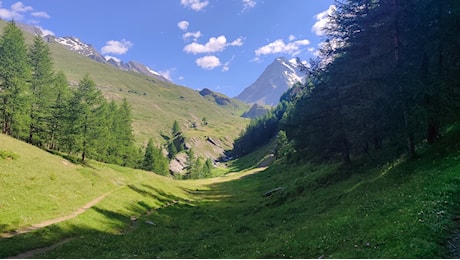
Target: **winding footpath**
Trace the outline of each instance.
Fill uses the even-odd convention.
[[[68,220],[77,216],[83,213],[101,201],[106,197],[106,196],[123,187],[121,187],[114,190],[106,193],[100,196],[89,202],[83,206],[77,209],[72,213],[68,215],[44,221],[40,223],[31,225],[32,226],[23,227],[16,230],[3,233],[0,234],[0,237],[5,238],[7,238],[26,233],[55,224],[61,222]]]

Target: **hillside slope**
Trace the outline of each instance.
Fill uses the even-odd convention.
[[[191,132],[195,138],[197,129],[191,126],[199,124],[204,116],[208,120],[208,125],[200,129],[199,138],[206,140],[207,136],[211,136],[215,139],[220,140],[223,145],[222,149],[230,149],[234,140],[245,126],[247,121],[239,116],[240,111],[218,105],[201,96],[198,92],[189,88],[166,82],[134,72],[122,71],[109,64],[101,64],[89,58],[69,50],[57,42],[48,42],[56,70],[62,70],[66,75],[71,86],[76,86],[81,79],[88,73],[108,100],[120,101],[125,97],[133,110],[133,126],[135,138],[138,144],[145,143],[149,138],[153,138],[155,143],[159,144],[164,141],[160,134],[169,134],[174,120],[179,122],[186,136]],[[32,34],[25,32],[26,41],[30,44],[33,38]],[[0,32],[2,32],[6,22],[0,20]],[[212,155],[218,158],[218,153]]]
[[[230,174],[222,178],[189,181],[177,181],[147,173],[93,162],[87,167],[64,164],[62,159],[1,134],[2,153],[18,154],[15,158],[0,159],[1,227],[3,232],[42,219],[56,218],[56,212],[69,211],[104,193],[112,191],[108,196],[82,214],[68,220],[25,234],[0,239],[0,257],[14,256],[33,249],[41,249],[27,256],[50,258],[358,258],[440,258],[458,256],[456,249],[460,244],[458,236],[460,206],[460,150],[458,144],[460,133],[458,126],[434,146],[420,146],[419,151],[420,157],[415,160],[400,159],[377,167],[352,168],[339,164],[288,164],[280,162],[266,170],[262,169]],[[73,195],[72,200],[66,199],[65,194]],[[260,156],[252,157],[253,165]],[[234,168],[241,163],[233,161]]]

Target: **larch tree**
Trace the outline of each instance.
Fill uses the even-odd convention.
[[[44,42],[40,36],[36,35],[33,43],[29,51],[29,62],[31,69],[30,92],[31,90],[30,115],[30,121],[28,143],[41,144],[45,142],[51,131],[48,127],[49,125],[45,123],[51,119],[51,106],[54,98],[53,87],[54,73],[52,60],[48,45]]]
[[[27,135],[28,121],[28,112],[26,108],[28,107],[28,91],[27,87],[30,76],[30,69],[27,61],[27,48],[22,31],[17,26],[13,20],[5,28],[0,40],[0,115],[1,129],[2,133],[15,136],[19,138],[23,138]]]

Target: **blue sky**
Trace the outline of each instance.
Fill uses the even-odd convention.
[[[89,43],[104,55],[115,57],[124,61],[137,61],[144,64],[170,78],[174,83],[196,89],[208,88],[234,97],[251,84],[275,58],[282,56],[289,58],[298,57],[306,61],[313,56],[321,40],[320,25],[325,22],[325,13],[335,0],[137,0],[98,0],[81,0],[7,1],[0,1],[0,19],[8,21],[12,19],[19,22],[37,25],[58,37],[67,36],[75,36],[85,43]]]

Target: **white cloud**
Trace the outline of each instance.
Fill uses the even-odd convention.
[[[243,39],[244,38],[240,37],[227,45],[232,46],[237,46],[239,47],[243,45]]]
[[[31,6],[26,6],[21,2],[17,2],[12,5],[10,9],[2,8],[0,8],[0,19],[9,20],[22,20],[24,17],[24,13],[34,10]],[[1,7],[1,3],[0,1],[0,5]]]
[[[255,7],[257,3],[255,2],[257,1],[251,0],[242,0],[243,8],[242,12],[247,11],[247,10]]]
[[[103,47],[101,49],[102,54],[109,54],[107,53],[122,55],[120,54],[125,54],[133,45],[131,42],[126,40],[127,39],[122,39],[121,41],[111,40],[106,42],[106,45]]]
[[[202,36],[202,34],[199,30],[198,32],[187,32],[183,34],[183,39],[186,40],[190,38],[193,38],[193,41],[195,41]]]
[[[185,20],[183,21],[178,22],[177,26],[182,30],[185,31],[188,29],[189,23],[189,22]]]
[[[236,56],[232,56],[229,60],[222,65],[222,72],[226,72],[230,70],[230,67],[229,66],[231,62],[232,62],[235,57]]]
[[[285,43],[282,39],[278,39],[266,45],[261,47],[256,50],[255,51],[256,56],[266,55],[273,54],[277,54],[284,53],[292,55],[297,55],[300,51],[302,46],[306,46],[310,44],[310,41],[306,39],[302,40],[292,41],[288,43]]]
[[[205,0],[204,1],[198,0],[181,0],[181,4],[185,7],[191,8],[191,9],[195,11],[199,11],[205,8],[209,3],[209,1]]]
[[[297,37],[293,35],[289,35],[289,39],[288,37],[289,41],[294,41],[296,38]]]
[[[211,53],[220,52],[224,50],[226,46],[242,46],[243,44],[243,40],[241,37],[237,39],[230,43],[227,43],[227,40],[225,36],[222,35],[218,37],[211,37],[207,43],[205,44],[201,44],[194,42],[189,44],[184,47],[184,51],[188,53],[196,54],[203,53]]]
[[[10,10],[2,8],[0,8],[0,19],[6,20],[10,20],[14,19],[17,20],[21,20],[23,17],[23,15],[16,13],[15,13]]]
[[[51,17],[45,12],[41,11],[39,12],[32,12],[31,15],[35,17],[42,18],[50,19],[49,18]]]
[[[14,12],[28,12],[33,10],[34,9],[30,6],[26,6],[21,2],[17,2],[15,3],[11,6],[11,10]]]
[[[25,5],[22,2],[18,1],[10,6],[10,8],[0,8],[0,19],[9,20],[17,20],[19,21],[24,20],[25,15],[29,14],[34,17],[39,18],[50,18],[50,17],[47,13],[42,11],[32,12],[34,10],[33,7]],[[0,0],[0,7],[2,6],[2,2]],[[32,21],[36,23],[38,22],[34,21]]]
[[[328,9],[314,16],[317,20],[315,24],[313,25],[312,30],[316,35],[321,36],[325,35],[325,30],[330,22],[330,15],[332,15],[336,10],[336,6],[334,5],[330,5]]]
[[[214,56],[206,56],[196,59],[196,64],[200,67],[207,70],[212,70],[217,67],[221,66],[221,63],[218,57]]]
[[[175,72],[175,68],[170,69],[162,70],[158,71],[159,74],[164,77],[170,81],[172,81],[172,79],[171,75],[174,70]]]
[[[55,35],[54,32],[51,31],[47,29],[45,29],[39,26],[35,26],[40,29],[42,33],[41,35],[44,36],[50,35],[54,36]]]

